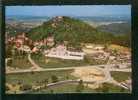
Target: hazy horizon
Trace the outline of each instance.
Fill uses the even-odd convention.
[[[6,6],[6,17],[9,16],[33,16],[40,17],[45,16],[49,17],[58,16],[74,16],[78,17],[83,16],[91,17],[100,16],[118,16],[120,15],[127,16],[131,17],[131,5],[87,5],[83,6],[83,5],[81,6],[75,5],[73,6]]]

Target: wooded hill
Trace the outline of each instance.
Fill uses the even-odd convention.
[[[30,30],[28,33],[28,37],[35,41],[37,40],[41,40],[45,38],[50,35],[54,36],[56,42],[58,42],[67,41],[70,45],[74,46],[79,44],[82,43],[98,43],[102,44],[109,43],[113,43],[125,46],[130,46],[130,38],[131,34],[129,33],[121,35],[115,35],[111,33],[101,32],[97,30],[97,29],[86,23],[77,19],[72,18],[64,16],[60,18],[56,17],[55,17],[39,26]]]

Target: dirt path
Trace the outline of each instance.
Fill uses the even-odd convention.
[[[34,66],[30,69],[36,69],[37,70],[42,69],[39,65],[35,63],[35,62],[31,57],[31,53],[28,54],[28,58],[29,62]]]

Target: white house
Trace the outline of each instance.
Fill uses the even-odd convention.
[[[56,48],[52,48],[52,49],[48,51],[47,49],[45,52],[45,56],[50,57],[58,58],[65,59],[79,60],[83,60],[84,58],[84,53],[82,52],[76,52],[68,51],[66,47],[66,45],[65,47],[62,43],[62,45],[58,45]]]

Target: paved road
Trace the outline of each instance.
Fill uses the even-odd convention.
[[[79,68],[95,68],[102,71],[104,73],[105,77],[103,80],[95,80],[87,81],[83,81],[84,83],[88,83],[90,84],[95,83],[99,84],[106,83],[111,83],[115,85],[119,86],[123,88],[127,89],[129,88],[121,84],[115,80],[112,78],[114,77],[112,77],[110,72],[113,71],[129,72],[131,72],[131,69],[129,68],[121,69],[115,68],[111,68],[115,65],[113,64],[107,64],[103,65],[96,65],[90,66],[74,67],[58,68],[49,68],[45,69],[41,68],[38,68],[34,70],[26,69],[28,70],[18,70],[10,72],[7,72],[7,74],[18,73],[23,73],[35,71],[37,72],[38,70],[38,72],[43,71],[52,71],[67,70]],[[67,80],[63,81],[55,83],[51,83],[46,86],[48,87],[52,87],[64,84],[71,83],[77,83],[80,81],[76,80]],[[100,68],[102,67],[104,66],[104,68]],[[40,87],[43,88],[45,87]]]
[[[117,69],[119,68],[110,68],[115,65],[114,64],[106,64],[102,65],[96,65],[86,66],[74,67],[70,67],[56,68],[43,68],[35,66],[38,68],[34,69],[23,69],[25,70],[21,69],[23,70],[18,70],[10,71],[6,72],[6,74],[19,73],[33,72],[31,71],[35,72],[46,71],[56,71],[65,70],[69,70],[79,68],[92,68],[101,69],[105,69],[100,67],[103,66],[101,67],[105,66],[103,67],[108,66],[109,66],[106,70],[110,69],[108,70],[113,71],[118,71],[127,72],[131,72],[131,68]]]
[[[80,80],[65,80],[65,81],[60,81],[55,83],[50,83],[50,84],[47,84],[47,86],[43,85],[42,86],[38,86],[38,88],[36,88],[41,90],[41,89],[45,89],[45,88],[54,88],[54,87],[57,87],[65,84],[73,84],[73,83],[79,83],[80,82]],[[119,86],[125,89],[129,89],[129,88],[119,83],[117,81],[111,79],[110,80],[100,80],[99,82],[98,80],[91,80],[91,81],[83,81],[83,83],[85,83],[85,84],[93,84],[96,83],[96,84],[102,84],[102,83],[110,83],[120,87]],[[34,91],[34,89],[28,90],[27,91],[23,91],[21,93],[29,93],[31,92]],[[36,90],[36,89],[35,90]]]
[[[126,87],[114,80],[113,80],[110,82],[107,80],[102,80],[98,81],[96,80],[92,80],[90,81],[83,81],[83,83],[88,84],[92,84],[96,83],[99,84],[106,83],[106,82],[111,83],[115,85],[119,86],[123,88],[128,89],[128,87]],[[62,81],[54,83],[47,84],[47,88],[51,88],[55,87],[66,84],[74,83],[78,83],[81,81],[79,80],[64,80],[66,81]],[[45,87],[40,87],[43,88]]]
[[[110,70],[110,66],[108,66],[106,65],[104,69],[100,68],[97,66],[90,66],[88,67],[94,68],[94,67],[99,69],[103,71],[105,76],[105,78],[101,80],[95,80],[87,81],[83,81],[83,83],[93,84],[94,83],[100,84],[105,83],[111,83],[117,86],[119,86],[126,89],[130,89],[129,88],[125,86],[113,79],[113,77],[111,75],[110,71],[115,71],[113,70],[117,71],[121,71],[123,70],[118,70],[114,69]],[[47,88],[56,87],[63,84],[76,83],[80,82],[78,81],[80,80],[67,80],[58,82],[54,83],[51,83],[47,85]],[[100,65],[98,66],[102,66],[104,65]]]
[[[101,65],[95,65],[87,66],[73,67],[57,68],[44,68],[46,69],[39,67],[41,66],[37,65],[31,57],[31,56],[30,52],[28,55],[28,59],[30,63],[31,63],[33,67],[31,69],[19,70],[9,71],[5,73],[7,74],[22,73],[32,72],[33,70],[33,72],[48,71],[54,71],[65,70],[69,70],[79,68],[95,68],[102,71],[104,73],[105,77],[103,80],[98,80],[84,81],[82,82],[91,84],[95,83],[99,84],[107,82],[107,83],[111,83],[118,86],[122,87],[126,89],[128,89],[128,87],[126,87],[120,83],[113,79],[113,77],[112,77],[110,72],[113,71],[129,72],[131,72],[131,68],[124,68],[122,69],[118,68],[114,68],[115,64],[109,64],[109,63]],[[62,81],[55,83],[51,83],[46,86],[49,87],[53,87],[58,86],[63,84],[72,83],[77,83],[80,81],[78,80],[64,80],[66,81]],[[127,66],[132,64],[129,63],[124,63],[122,64],[118,64],[118,66],[124,65],[122,66],[126,65]],[[8,60],[9,59],[6,59],[6,65]],[[45,86],[44,87],[42,86],[41,88],[44,88]],[[25,92],[27,92],[26,90]]]

